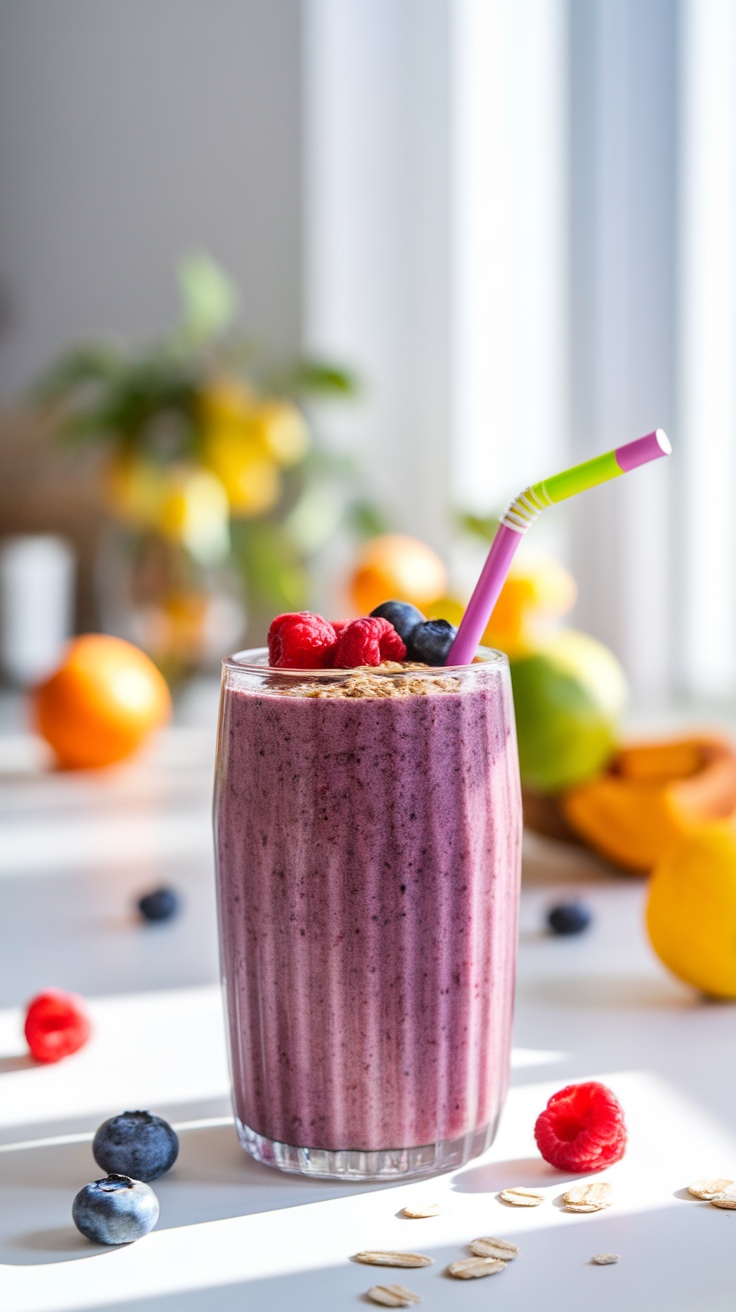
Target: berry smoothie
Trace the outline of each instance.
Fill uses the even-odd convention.
[[[250,652],[224,663],[215,806],[220,935],[235,1113],[241,1141],[254,1155],[283,1168],[325,1176],[380,1177],[444,1169],[484,1150],[492,1138],[507,1087],[513,1000],[521,826],[518,768],[508,663],[498,652],[460,670],[383,668],[309,674],[268,670],[260,653]]]

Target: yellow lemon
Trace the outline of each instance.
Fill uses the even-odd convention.
[[[284,401],[272,400],[260,403],[252,413],[251,420],[253,435],[261,444],[265,455],[283,467],[290,467],[298,463],[304,458],[309,446],[309,431],[303,415],[295,405]]]
[[[647,927],[652,946],[665,965],[681,979],[710,995],[736,999],[736,832],[729,822],[713,822],[694,831],[667,849],[655,867],[650,880],[646,916]]]
[[[577,587],[574,579],[566,568],[551,558],[537,558],[511,568],[482,639],[484,645],[504,650],[509,656],[519,655],[533,647],[544,629],[571,609],[577,597]]]
[[[425,613],[428,619],[444,619],[457,627],[460,623],[465,610],[463,603],[455,597],[445,596],[425,607]]]
[[[166,493],[165,473],[162,467],[136,454],[119,454],[112,459],[106,469],[104,479],[105,498],[109,508],[114,517],[133,528],[155,528],[160,518],[162,503]]]
[[[251,517],[266,513],[276,505],[281,493],[281,478],[277,464],[264,454],[259,442],[254,440],[249,430],[233,425],[222,425],[208,433],[205,451],[206,463],[224,486],[232,514],[237,517]]]
[[[560,630],[537,649],[510,661],[522,782],[528,787],[542,793],[554,792],[581,782],[604,768],[617,745],[619,725],[627,701],[627,687],[624,674],[614,654],[600,642],[585,634],[572,630]]]
[[[407,601],[423,610],[444,595],[447,585],[447,572],[441,559],[427,544],[408,536],[399,534],[386,534],[372,538],[363,546],[350,581],[350,593],[352,602],[359,615],[367,615],[382,602],[392,599]]]
[[[159,531],[171,541],[183,544],[195,558],[205,563],[213,563],[227,555],[229,544],[228,526],[229,508],[226,490],[219,478],[208,470],[196,467],[176,466],[167,470],[166,489],[162,501],[158,522]]]
[[[198,399],[200,416],[205,426],[238,423],[249,419],[254,405],[253,395],[246,385],[239,380],[231,377],[222,377],[207,385],[200,394]]]

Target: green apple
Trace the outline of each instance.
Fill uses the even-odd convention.
[[[562,629],[531,653],[510,662],[516,717],[522,784],[541,793],[556,792],[584,781],[603,769],[618,744],[620,722],[627,702],[627,683],[619,662],[608,648],[588,635],[569,629]]]

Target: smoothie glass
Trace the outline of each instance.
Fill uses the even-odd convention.
[[[268,669],[265,650],[245,651],[224,661],[215,786],[215,833],[221,957],[235,1116],[240,1142],[255,1158],[288,1171],[326,1178],[385,1179],[420,1175],[456,1166],[485,1150],[493,1138],[508,1082],[517,928],[521,814],[516,738],[507,657],[481,648],[474,664],[450,668],[301,671]]]

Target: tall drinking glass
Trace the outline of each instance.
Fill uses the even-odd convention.
[[[516,947],[521,821],[518,763],[508,663],[504,654],[481,649],[474,664],[453,668],[317,671],[271,670],[264,650],[244,651],[224,662],[216,770],[215,821],[220,938],[235,1117],[241,1143],[255,1158],[289,1171],[327,1178],[380,1179],[416,1175],[454,1167],[485,1150],[493,1137],[508,1083]]]

